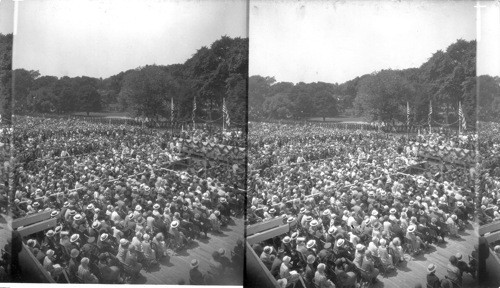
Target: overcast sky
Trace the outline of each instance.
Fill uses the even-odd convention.
[[[14,42],[14,67],[40,71],[41,75],[107,77],[126,70],[149,64],[159,64],[164,65],[182,63],[189,58],[202,46],[207,46],[224,35],[232,37],[247,37],[247,2],[243,0],[208,0],[202,1],[142,0],[26,0],[19,3],[18,27]],[[11,24],[0,32],[12,32],[13,28]]]
[[[478,74],[481,75],[486,74],[494,76],[500,76],[500,2],[496,1],[491,1],[487,2],[481,2],[481,6],[487,6],[481,9],[482,12],[480,17],[481,21],[480,29],[482,33],[478,42],[478,53],[477,57],[478,69]]]
[[[314,82],[318,81],[342,83],[364,74],[389,68],[400,69],[418,67],[430,58],[439,49],[444,50],[458,39],[472,40],[476,38],[476,1],[329,1],[296,1],[292,2],[276,1],[250,0],[250,75],[275,76],[277,81],[302,82]],[[489,9],[483,8],[483,13],[496,14],[487,17],[489,22],[487,26],[494,24],[498,27],[498,4],[488,3]],[[487,42],[492,42],[493,33],[497,43],[500,35],[497,28],[491,28],[490,35],[482,39],[485,48]],[[480,65],[479,73],[492,72],[499,75],[499,69],[488,65]],[[498,54],[500,49],[491,47],[482,51],[491,54]],[[489,61],[497,59],[486,55]]]

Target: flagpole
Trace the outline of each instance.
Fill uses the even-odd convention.
[[[225,130],[225,115],[224,111],[225,103],[225,99],[223,96],[223,106],[222,110],[223,110],[222,116],[223,124],[223,133]]]
[[[461,114],[462,109],[461,108],[461,101],[459,101],[459,121],[458,125],[459,124],[458,134],[460,137],[461,133],[461,123],[462,119]]]
[[[173,122],[174,114],[173,116],[174,111],[174,107],[173,104],[174,106],[173,96],[171,99],[171,137],[173,137],[173,126],[174,126]]]
[[[428,119],[429,130],[429,134],[432,134],[432,128],[431,124],[432,118],[432,100],[430,100],[429,112]]]
[[[409,119],[410,113],[409,103],[407,100],[407,140],[409,144],[409,125],[410,117]]]

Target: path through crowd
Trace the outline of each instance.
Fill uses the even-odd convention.
[[[196,244],[192,244],[187,250],[180,251],[177,255],[170,257],[170,261],[164,261],[160,263],[160,270],[149,272],[141,271],[142,276],[135,281],[134,284],[177,284],[182,281],[189,286],[189,279],[190,263],[193,258],[199,260],[199,270],[204,274],[210,269],[209,262],[212,258],[212,252],[221,248],[226,250],[225,256],[231,259],[231,252],[234,248],[238,240],[244,240],[244,219],[241,217],[237,218],[233,217],[234,222],[230,223],[227,227],[222,229],[223,234],[218,234],[208,233],[209,239],[205,240],[197,240]],[[237,275],[234,273],[225,279],[216,279],[226,285],[242,285],[242,275]]]
[[[445,268],[449,263],[449,258],[453,255],[461,253],[463,257],[462,260],[467,263],[476,243],[478,238],[477,232],[472,225],[469,225],[465,231],[459,232],[460,238],[446,238],[447,243],[432,246],[425,254],[421,254],[413,258],[405,264],[399,266],[397,272],[393,272],[385,277],[381,275],[377,278],[381,281],[371,287],[376,288],[382,287],[387,288],[413,287],[417,283],[421,283],[422,287],[426,287],[427,268],[430,263],[435,264],[438,268],[435,275],[440,279],[443,279],[447,273]],[[476,287],[475,281],[470,274],[464,273],[463,280],[463,287]],[[410,256],[406,255],[407,261]]]

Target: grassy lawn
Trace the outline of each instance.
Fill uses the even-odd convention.
[[[114,118],[130,118],[130,114],[129,116],[128,113],[124,112],[92,112],[88,114],[91,117],[95,117]],[[83,112],[76,112],[71,114],[71,115],[86,116],[87,116],[87,113]]]
[[[364,123],[368,121],[362,117],[354,117],[348,116],[344,117],[340,116],[338,117],[334,117],[328,118],[330,117],[325,118],[325,122],[329,122],[346,123]],[[321,117],[315,117],[307,119],[311,121],[316,121],[323,122],[323,118]]]

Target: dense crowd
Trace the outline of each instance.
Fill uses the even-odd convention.
[[[9,176],[11,169],[11,141],[12,131],[9,127],[5,126],[0,128],[0,213],[6,213],[7,202],[8,196],[8,186]]]
[[[407,254],[414,255],[423,253],[433,244],[445,242],[447,237],[460,237],[459,232],[469,226],[474,212],[474,177],[468,168],[451,163],[427,163],[425,171],[409,174],[399,172],[421,161],[417,153],[405,145],[410,141],[403,136],[376,132],[340,130],[310,125],[287,125],[251,123],[249,127],[249,149],[248,208],[247,219],[249,225],[279,217],[290,224],[290,233],[254,245],[254,250],[272,274],[283,287],[296,282],[301,276],[308,287],[354,287],[357,282],[375,282],[380,272],[388,273],[404,261]],[[464,272],[475,275],[476,263],[465,263],[461,255],[455,255],[447,267],[436,267],[447,271],[447,278],[429,281],[430,287],[449,287],[454,282],[461,283]],[[459,141],[442,135],[429,135],[429,137],[415,137],[412,142],[447,145],[455,140],[457,147],[474,148],[475,137],[462,137]],[[435,264],[429,263],[429,275],[433,273]]]
[[[186,248],[191,242],[208,237],[207,233],[221,234],[221,228],[232,222],[232,217],[243,214],[244,196],[240,189],[244,186],[244,172],[226,164],[213,162],[210,168],[201,160],[184,163],[181,144],[163,131],[129,126],[120,126],[71,120],[46,119],[25,117],[17,120],[14,140],[18,164],[15,168],[12,211],[15,218],[50,210],[51,217],[57,219],[57,227],[29,236],[26,242],[35,256],[56,281],[64,282],[66,274],[71,283],[114,283],[133,282],[142,270],[148,271],[178,251]],[[224,276],[241,267],[242,248],[240,243],[233,251],[226,251],[223,246],[214,251],[210,272],[203,275],[190,273],[192,282],[211,284],[220,284]],[[193,131],[194,135],[205,135],[203,131]],[[193,173],[205,168],[204,173]],[[193,272],[195,264],[197,260],[193,259]]]
[[[478,210],[478,220],[480,225],[489,223],[500,220],[499,205],[500,207],[500,124],[496,123],[489,123],[479,122],[479,150],[478,165],[480,170],[479,177],[479,189],[478,193],[480,206]]]
[[[11,159],[10,155],[11,151],[10,147],[12,131],[9,126],[5,125],[0,125],[0,213],[2,218],[4,214],[7,214],[9,179],[11,163]],[[9,277],[10,267],[10,260],[9,253],[7,249],[2,249],[0,256],[0,282],[7,282],[11,279]],[[1,239],[2,247],[9,239]],[[0,238],[6,237],[2,235]]]

